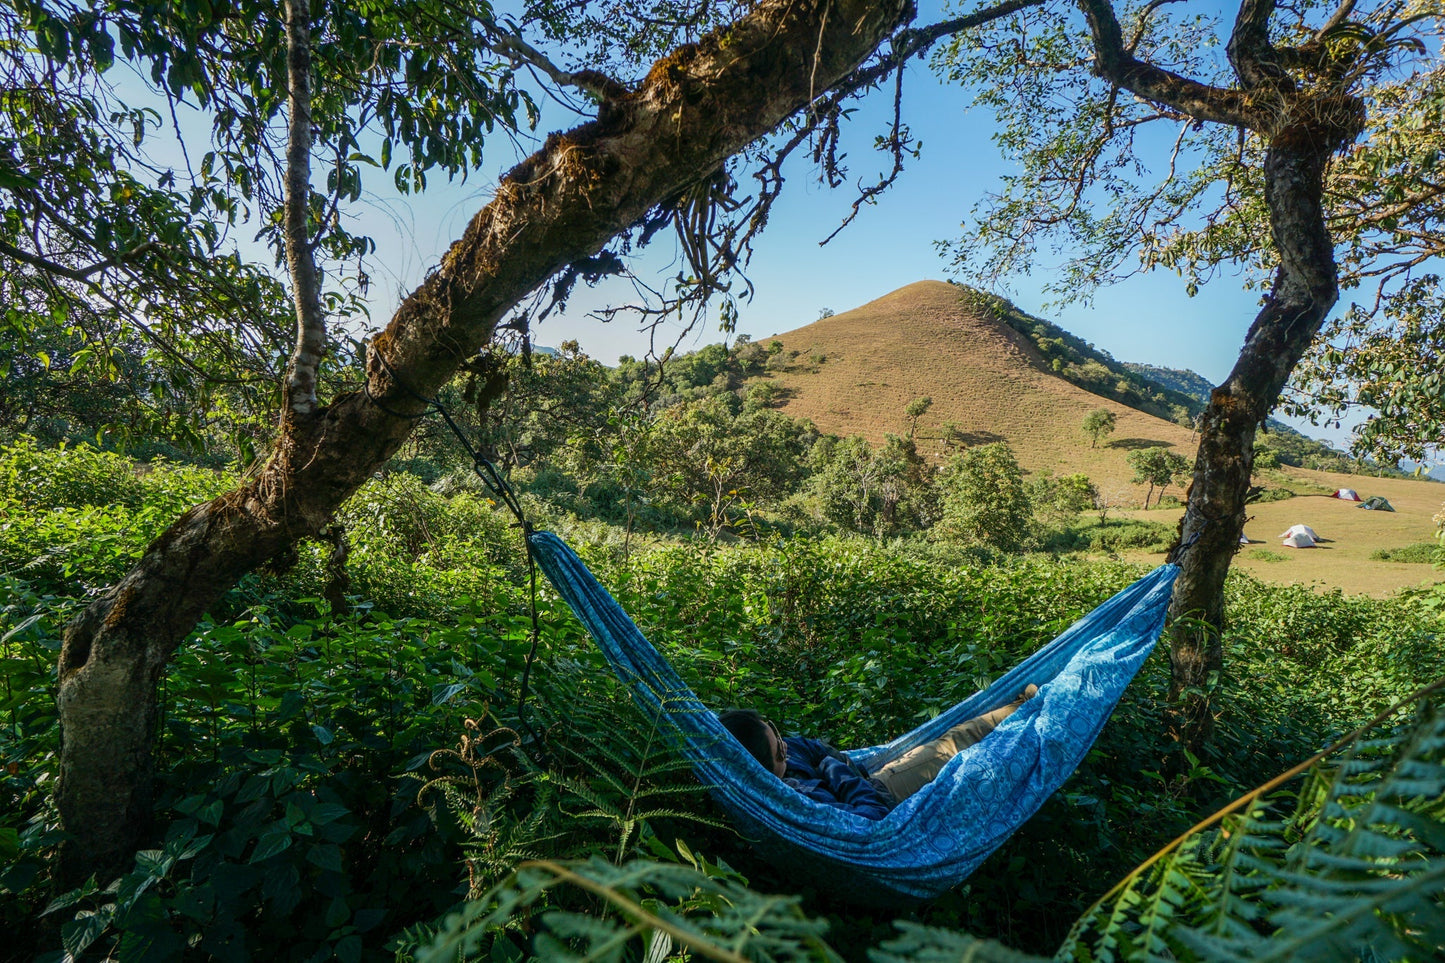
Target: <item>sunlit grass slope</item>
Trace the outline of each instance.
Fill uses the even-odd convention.
[[[861,434],[876,444],[888,433],[906,434],[910,425],[904,406],[925,395],[933,404],[916,427],[920,450],[939,461],[947,457],[945,425],[953,423],[965,444],[1006,441],[1026,471],[1085,474],[1115,502],[1139,507],[1148,489],[1133,483],[1127,456],[1131,449],[1160,445],[1192,459],[1196,441],[1188,429],[1088,392],[1053,374],[1028,339],[970,305],[959,288],[940,281],[921,281],[854,309],[777,336],[789,352],[800,352],[788,368],[774,376],[788,394],[786,413],[812,419],[821,429],[842,435]],[[1373,552],[1429,541],[1435,530],[1432,518],[1445,501],[1445,484],[1407,479],[1379,478],[1286,468],[1266,479],[1267,485],[1297,492],[1297,497],[1254,505],[1245,533],[1257,544],[1241,547],[1238,565],[1271,582],[1338,586],[1350,592],[1379,595],[1440,580],[1441,573],[1427,564],[1371,560]],[[1310,525],[1329,541],[1313,552],[1281,548],[1275,536],[1296,522]],[[1350,486],[1366,497],[1379,493],[1393,502],[1396,513],[1366,511],[1322,494]],[[1085,415],[1101,407],[1115,412],[1118,427],[1096,448],[1081,429]],[[1125,513],[1174,525],[1178,508]]]
[[[959,288],[941,281],[922,281],[907,286],[858,308],[777,336],[787,349],[802,352],[791,367],[776,378],[791,394],[784,411],[791,416],[811,418],[823,430],[843,435],[860,434],[877,443],[889,432],[907,434],[906,404],[925,395],[934,401],[917,426],[921,451],[941,458],[947,455],[942,439],[945,424],[954,423],[967,444],[1007,441],[1022,466],[1031,471],[1085,472],[1101,487],[1121,489],[1126,500],[1142,503],[1146,488],[1133,485],[1126,457],[1132,447],[1167,446],[1188,456],[1194,447],[1189,430],[1078,388],[1049,371],[1031,343],[1008,326],[969,307]],[[1113,435],[1094,449],[1081,428],[1085,415],[1102,407],[1114,412],[1118,423]]]

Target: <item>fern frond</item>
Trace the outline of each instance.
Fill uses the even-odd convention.
[[[1285,781],[1277,778],[1186,834],[1127,877],[1077,922],[1054,959],[1090,961],[1183,959],[1273,961],[1420,960],[1445,958],[1445,703],[1442,680],[1314,758],[1298,791],[1265,798]]]
[[[617,866],[596,858],[586,862],[533,862],[522,865],[510,878],[448,919],[442,934],[418,957],[421,963],[439,963],[481,956],[499,932],[561,887],[594,896],[598,909],[591,912],[554,909],[539,916],[531,955],[551,960],[619,960],[657,945],[657,933],[696,958],[732,963],[754,960],[839,960],[821,939],[826,923],[803,917],[796,897],[776,897],[754,892],[735,879],[710,876],[688,866],[639,860]]]
[[[1201,880],[1203,868],[1195,857],[1195,847],[1184,846],[1173,857],[1160,863],[1151,881],[1153,891],[1140,899],[1137,914],[1138,929],[1133,940],[1137,950],[1129,956],[1134,959],[1153,960],[1174,960],[1177,941],[1170,936],[1173,925],[1192,903],[1207,895]]]
[[[996,942],[976,939],[962,932],[924,926],[908,921],[898,920],[893,923],[901,932],[899,936],[886,942],[869,953],[870,963],[976,963],[1045,963],[1046,959],[1014,950]]]

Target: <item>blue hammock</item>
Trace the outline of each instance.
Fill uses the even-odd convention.
[[[570,548],[549,532],[528,536],[536,561],[585,626],[644,712],[663,717],[676,728],[681,749],[744,834],[778,864],[809,868],[808,877],[859,898],[931,899],[958,884],[1042,805],[1076,768],[1161,633],[1177,566],[1164,565],[1111,598],[987,688],[911,732],[883,745],[849,751],[848,756],[874,770],[958,723],[1008,703],[1030,682],[1040,685],[1040,693],[1002,722],[989,737],[951,759],[936,779],[876,822],[811,800],[792,789],[753,759],[672,669]]]

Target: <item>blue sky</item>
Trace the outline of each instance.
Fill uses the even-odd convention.
[[[815,321],[824,306],[841,313],[916,280],[953,278],[967,283],[971,278],[951,275],[933,242],[956,237],[975,202],[1009,169],[991,141],[991,117],[981,112],[964,113],[964,92],[940,83],[924,65],[914,63],[906,85],[905,120],[923,143],[923,155],[911,163],[897,184],[825,247],[818,245],[847,215],[855,195],[851,186],[828,191],[806,163],[795,163],[747,273],[757,291],[742,309],[737,332],[759,337]],[[1212,283],[1191,300],[1177,276],[1161,273],[1100,290],[1091,307],[1072,306],[1056,312],[1043,311],[1042,278],[1016,278],[1003,293],[1025,310],[1045,316],[1121,359],[1191,369],[1217,382],[1229,371],[1255,310],[1256,295],[1229,276]],[[474,179],[464,186],[434,185],[422,198],[373,198],[388,223],[372,223],[383,264],[371,306],[376,322],[385,322],[401,296],[415,286],[486,201],[488,192]],[[591,355],[611,364],[620,355],[646,352],[648,337],[624,319],[604,324],[586,315],[590,309],[634,299],[629,286],[620,283],[590,290],[579,287],[567,314],[541,322],[534,334],[540,344],[576,338]],[[885,129],[877,97],[850,123],[848,149],[852,178],[872,181],[889,161],[872,149],[872,137]],[[649,281],[660,285],[677,270],[674,247],[664,234],[635,269]],[[683,343],[692,348],[723,339],[715,323],[707,323]],[[547,111],[541,133],[563,125],[561,111]],[[514,159],[510,152],[497,169],[506,169]]]
[[[904,119],[923,147],[896,184],[826,246],[819,246],[847,214],[856,195],[852,184],[834,191],[822,187],[804,155],[796,159],[747,272],[756,289],[751,301],[742,305],[737,333],[759,338],[813,322],[824,307],[840,313],[920,279],[975,280],[951,273],[934,246],[937,241],[956,238],[973,205],[1010,170],[991,139],[992,117],[985,111],[966,111],[966,92],[941,82],[923,61],[912,62],[905,83]],[[1216,383],[1228,374],[1256,310],[1257,292],[1246,292],[1238,277],[1219,277],[1190,299],[1180,277],[1160,272],[1099,290],[1090,305],[1047,310],[1040,292],[1048,277],[1046,268],[997,290],[1026,311],[1047,318],[1122,360],[1191,369]],[[487,169],[456,185],[435,176],[426,194],[406,198],[390,190],[390,175],[376,170],[368,179],[369,192],[351,225],[376,239],[378,249],[367,265],[372,274],[370,310],[374,327],[384,326],[402,297],[417,285],[486,201],[498,175],[540,144],[548,131],[570,127],[582,120],[539,96],[544,109],[541,127],[512,144],[498,134],[487,144]],[[590,355],[611,364],[622,354],[641,356],[649,350],[649,335],[626,317],[605,324],[588,315],[591,310],[636,298],[628,284],[611,283],[592,290],[579,285],[567,312],[553,315],[534,329],[534,341],[545,346],[575,338]],[[892,162],[872,148],[874,136],[885,131],[890,98],[875,93],[844,128],[851,180],[871,183]],[[671,238],[661,237],[633,268],[653,286],[664,286],[677,269]],[[685,351],[724,339],[714,320],[699,326],[680,343]],[[209,121],[183,109],[180,120],[188,138],[205,143]],[[263,259],[268,256],[247,241],[249,229],[235,234],[245,254]],[[1308,433],[1343,443],[1348,433],[1301,426]],[[681,330],[674,326],[658,332],[658,350],[676,341]],[[127,94],[142,85],[122,80]]]
[[[755,250],[748,274],[756,289],[753,299],[742,306],[737,332],[756,339],[813,322],[824,307],[839,313],[921,279],[973,280],[950,272],[934,242],[957,237],[975,202],[1010,169],[991,140],[992,117],[984,111],[965,112],[966,93],[939,80],[925,64],[914,61],[905,83],[904,120],[923,143],[922,157],[911,162],[897,184],[825,247],[819,245],[848,213],[855,195],[852,185],[832,191],[820,185],[805,156],[788,171],[788,183]],[[1100,290],[1091,304],[1046,311],[1041,293],[1045,275],[1014,278],[1002,293],[1028,312],[1045,317],[1121,360],[1192,369],[1217,384],[1229,373],[1256,310],[1258,293],[1245,291],[1239,277],[1219,277],[1190,299],[1181,278],[1160,271]],[[487,198],[475,179],[462,188],[437,184],[421,199],[385,201],[390,224],[373,226],[385,268],[373,290],[372,317],[383,324],[402,295],[416,285]],[[610,364],[623,354],[639,356],[647,352],[650,337],[625,316],[605,324],[587,315],[590,310],[635,299],[629,285],[612,282],[595,290],[579,286],[565,315],[550,317],[533,330],[536,344],[552,345],[575,338],[591,356]],[[846,147],[852,180],[872,181],[891,161],[872,149],[873,136],[885,130],[886,97],[874,96],[849,124]],[[677,270],[673,244],[665,235],[634,269],[653,285],[663,285]],[[713,320],[683,339],[684,350],[724,339]],[[547,109],[538,138],[521,146],[538,146],[541,133],[572,123],[558,108]],[[658,333],[659,350],[677,339],[680,329],[674,326]],[[497,156],[499,171],[514,162]]]

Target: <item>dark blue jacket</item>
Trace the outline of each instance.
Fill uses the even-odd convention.
[[[784,737],[788,752],[784,782],[809,798],[870,819],[883,819],[896,803],[890,795],[870,781],[865,770],[825,742],[804,737]]]

